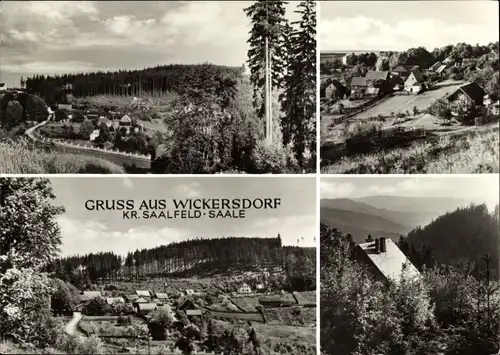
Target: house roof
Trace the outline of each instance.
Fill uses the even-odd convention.
[[[440,73],[444,71],[445,70],[447,66],[443,64],[444,65],[441,65],[437,70],[436,68],[436,73]]]
[[[196,304],[192,301],[188,299],[189,300],[184,301],[182,304],[177,307],[179,310],[192,309],[196,309],[200,308],[200,306]]]
[[[149,303],[148,301],[141,297],[140,297],[133,302],[135,303]]]
[[[378,95],[379,91],[380,93],[380,88],[376,88],[370,87],[366,89],[366,93],[372,95]]]
[[[132,119],[127,115],[124,115],[120,120],[120,122],[125,123],[130,123]]]
[[[340,90],[345,89],[345,87],[340,81],[336,79],[332,79],[328,84],[327,87],[332,86]]]
[[[440,67],[442,66],[442,62],[440,61],[438,61],[436,62],[428,68],[431,69],[429,70],[435,71]]]
[[[157,305],[154,303],[139,303],[137,306],[139,310],[153,310],[157,308]]]
[[[352,77],[350,84],[352,86],[368,86],[366,78],[362,77]]]
[[[125,295],[124,298],[130,301],[135,300],[136,300],[140,297],[139,296],[135,294],[130,294],[132,295]]]
[[[106,297],[106,302],[110,305],[114,304],[115,303],[124,303],[124,299],[121,297],[108,297],[107,299]]]
[[[418,83],[423,82],[424,82],[424,79],[422,73],[418,70],[413,70],[412,69],[411,74],[413,74]]]
[[[191,315],[200,315],[202,314],[202,310],[200,309],[187,309],[186,311],[186,315],[190,316]]]
[[[405,73],[409,71],[406,67],[402,65],[399,65],[395,67],[392,71],[393,72],[400,72]]]
[[[389,71],[368,71],[365,77],[366,80],[387,80],[389,76]]]
[[[141,297],[150,297],[150,292],[146,290],[136,290],[136,294]]]
[[[187,294],[194,293],[194,290],[192,289],[186,289],[185,291]]]
[[[58,104],[58,109],[71,109],[72,107],[72,105],[70,104]]]
[[[168,295],[165,293],[156,293],[156,297],[160,299],[168,299]]]
[[[101,292],[99,291],[83,291],[83,295],[88,297],[90,298],[101,297]]]
[[[396,283],[400,281],[402,276],[412,278],[419,277],[420,273],[416,268],[407,258],[395,243],[391,239],[387,238],[385,239],[386,245],[386,252],[376,253],[375,246],[375,242],[370,242],[359,244],[358,246],[368,257],[376,268],[389,280],[396,282]]]
[[[469,83],[460,87],[459,90],[461,91],[467,96],[474,102],[482,100],[484,98],[485,92],[480,86],[475,83]]]

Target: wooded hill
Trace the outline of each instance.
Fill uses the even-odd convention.
[[[24,81],[27,92],[40,95],[49,105],[58,102],[64,101],[66,93],[70,93],[76,97],[82,97],[104,95],[143,96],[147,95],[160,96],[170,91],[190,97],[194,101],[203,99],[206,94],[222,98],[233,95],[236,89],[237,79],[242,77],[245,67],[236,67],[220,66],[206,63],[193,65],[176,64],[159,66],[137,70],[123,70],[112,72],[97,72],[49,76],[37,75],[28,78]]]
[[[245,266],[254,266],[258,268],[269,267],[281,267],[291,283],[312,285],[316,277],[315,248],[307,248],[282,246],[280,235],[276,238],[240,238],[230,237],[214,239],[198,239],[165,245],[150,249],[137,250],[129,253],[124,257],[110,252],[73,256],[61,258],[55,261],[49,266],[47,271],[53,272],[56,277],[77,285],[100,282],[179,275],[191,269],[195,269],[208,274],[211,269],[226,270],[239,269]]]

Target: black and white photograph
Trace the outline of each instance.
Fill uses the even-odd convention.
[[[104,174],[144,173],[159,174],[302,174],[315,173],[317,164],[316,153],[316,2],[311,0],[297,1],[258,0],[250,1],[0,1],[0,173],[17,174],[97,173]]]
[[[7,354],[189,354],[247,355],[268,354],[316,355],[316,179],[312,177],[169,177],[77,177],[0,177],[0,353]]]
[[[500,350],[499,201],[500,176],[496,174],[471,174],[467,175],[447,175],[327,177],[321,178],[320,225],[320,350],[323,355],[408,355],[412,354],[443,355],[498,354]]]
[[[460,174],[499,173],[499,6],[499,2],[486,0],[452,1],[328,1],[320,5],[320,144],[321,172],[327,174]]]

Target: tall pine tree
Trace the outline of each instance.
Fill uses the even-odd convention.
[[[285,8],[286,2],[278,0],[259,0],[244,10],[247,16],[251,19],[252,27],[248,41],[250,48],[248,52],[248,66],[250,70],[250,79],[254,89],[253,101],[259,117],[264,117],[265,109],[265,98],[264,100],[266,51],[265,43],[267,37],[271,60],[272,84],[273,89],[282,87],[283,71],[285,67],[283,45],[283,31],[287,23],[285,16],[286,11]]]
[[[288,68],[285,83],[284,108],[285,114],[282,120],[283,141],[284,145],[293,143],[293,149],[300,166],[305,167],[304,154],[305,150],[309,149],[311,153],[315,154],[316,142],[315,116],[316,110],[316,14],[315,1],[309,0],[300,3],[296,12],[301,15],[301,20],[291,24],[298,25],[298,29],[292,33],[288,45]]]

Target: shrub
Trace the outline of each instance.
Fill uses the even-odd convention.
[[[296,168],[296,161],[291,152],[278,143],[270,145],[265,141],[261,141],[256,146],[252,155],[252,159],[257,173],[272,173],[277,174],[286,173],[291,168]]]

